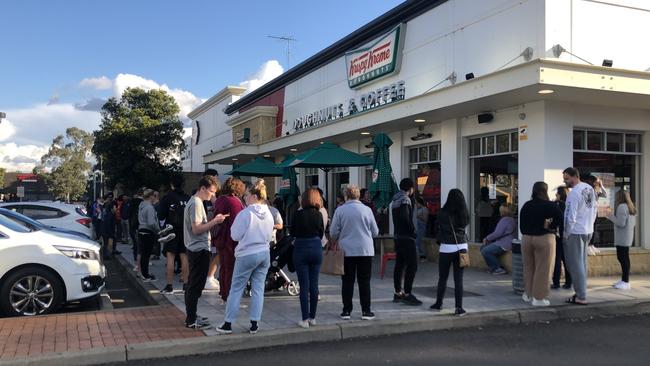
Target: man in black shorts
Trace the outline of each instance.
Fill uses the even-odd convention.
[[[183,224],[184,212],[189,196],[183,192],[182,187],[183,180],[181,175],[173,175],[170,181],[170,192],[163,197],[160,203],[158,215],[159,219],[165,221],[165,225],[172,225],[175,238],[164,243],[163,252],[167,258],[166,269],[166,274],[167,284],[161,293],[166,294],[174,293],[172,285],[174,276],[174,269],[175,259],[177,255],[180,257],[181,265],[181,277],[185,285],[187,283],[188,275],[188,262],[184,240]]]

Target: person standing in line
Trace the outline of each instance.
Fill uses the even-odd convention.
[[[614,239],[617,257],[622,269],[622,279],[612,286],[617,289],[629,290],[631,287],[629,282],[630,265],[629,250],[634,241],[634,234],[637,210],[628,192],[621,189],[615,194],[615,215],[609,214],[607,218],[614,223]]]
[[[110,260],[113,256],[122,253],[115,249],[115,231],[116,226],[115,219],[115,202],[113,198],[113,193],[108,193],[105,198],[102,213],[102,220],[101,220],[103,243],[104,259]]]
[[[303,328],[307,328],[316,324],[315,320],[319,294],[318,287],[320,267],[322,263],[322,240],[325,230],[323,219],[320,209],[323,203],[320,195],[317,189],[309,188],[302,194],[301,203],[302,208],[295,213],[292,229],[292,234],[295,238],[293,256],[294,264],[300,286],[300,301],[302,318],[298,325]]]
[[[144,282],[149,282],[155,280],[155,277],[149,273],[149,263],[153,248],[157,238],[157,234],[160,230],[160,227],[156,211],[153,205],[155,200],[154,191],[150,189],[146,189],[143,194],[143,201],[139,208],[138,218],[139,222],[138,235],[140,246],[140,272]]]
[[[501,265],[498,258],[512,249],[512,241],[516,235],[516,224],[514,219],[511,205],[504,203],[499,207],[499,211],[501,218],[498,222],[493,232],[486,236],[481,247],[480,252],[489,268],[488,272],[494,275],[503,275],[508,273]]]
[[[219,254],[217,250],[217,242],[219,226],[216,226],[211,229],[211,241],[210,245],[211,253],[211,258],[209,270],[205,288],[207,290],[212,290],[219,291],[219,283],[215,276],[217,273],[220,261]],[[203,202],[209,220],[214,216],[214,204],[217,197],[215,196],[211,200]],[[203,175],[207,175],[215,177],[219,182],[219,178],[217,170],[208,167],[205,171]]]
[[[202,201],[211,199],[219,190],[219,184],[215,177],[209,176],[203,176],[199,182],[199,186],[195,194],[187,203],[184,213],[184,239],[188,257],[189,273],[185,295],[186,317],[185,324],[187,328],[204,329],[210,326],[205,318],[197,317],[197,304],[205,286],[210,260],[210,229],[216,225],[223,222],[226,216],[218,213],[209,221]]]
[[[416,247],[418,250],[420,261],[425,261],[427,257],[427,253],[423,238],[426,234],[429,213],[423,198],[419,196],[415,197],[416,206],[414,218],[415,222],[416,230]]]
[[[531,200],[525,203],[521,210],[520,217],[520,229],[522,233],[522,246],[521,244],[523,262],[525,291],[521,298],[527,302],[532,301],[532,306],[550,306],[548,298],[551,269],[554,264],[555,248],[555,234],[562,219],[562,214],[558,206],[549,200],[547,183],[537,181],[533,186]]]
[[[599,177],[589,174],[581,179],[583,182],[589,185],[594,189],[597,199],[604,198],[608,198],[607,190],[603,186],[602,182]],[[587,256],[594,256],[600,254],[600,249],[594,245],[594,241],[600,241],[600,238],[596,236],[595,223],[594,224],[594,234],[591,238],[589,244],[587,248]]]
[[[282,216],[279,210],[275,207],[267,200],[264,203],[267,205],[272,216],[274,224],[270,244],[271,249],[274,245],[280,241],[282,237],[281,230],[283,230],[284,224]],[[280,235],[277,233],[280,232]]]
[[[184,224],[184,212],[187,202],[190,197],[182,190],[183,179],[182,175],[173,175],[169,181],[170,191],[162,199],[159,206],[158,218],[164,221],[164,226],[169,225],[173,226],[173,231],[175,238],[165,243],[163,247],[163,253],[166,257],[166,285],[161,292],[163,294],[173,294],[173,289],[174,269],[176,256],[180,256],[181,268],[181,278],[184,284],[187,284],[188,270],[188,261],[183,238]]]
[[[220,214],[227,215],[224,222],[219,227],[215,241],[220,262],[219,271],[219,291],[222,301],[226,302],[229,294],[233,273],[235,261],[235,249],[238,243],[232,239],[231,232],[231,227],[236,217],[244,208],[241,198],[247,189],[245,185],[239,178],[229,177],[224,183],[221,194],[216,200],[213,206],[215,215]]]
[[[567,187],[572,188],[567,197],[564,221],[564,251],[570,273],[572,278],[575,294],[567,299],[566,303],[581,305],[587,305],[587,246],[592,236],[598,207],[596,194],[593,188],[580,180],[580,173],[575,167],[569,167],[563,171],[563,178]]]
[[[122,228],[122,234],[121,241],[125,244],[129,244],[130,237],[129,224],[129,216],[128,218],[129,207],[131,203],[131,198],[123,194],[123,204],[120,211],[120,220]]]
[[[141,258],[139,246],[139,239],[137,234],[139,227],[139,207],[143,201],[142,197],[145,190],[145,188],[140,188],[134,196],[130,202],[128,215],[129,225],[130,234],[132,242],[133,257],[135,264],[134,271],[138,273],[140,272],[140,258]]]
[[[436,302],[429,308],[436,311],[441,311],[446,290],[449,273],[453,266],[455,305],[455,310],[454,314],[457,316],[464,316],[466,312],[463,307],[463,278],[464,268],[460,267],[460,252],[466,253],[468,249],[468,242],[465,229],[469,223],[469,212],[464,195],[459,189],[451,189],[448,194],[447,200],[438,213],[438,218],[436,222],[437,230],[437,239],[440,245],[439,260],[439,278],[437,288],[437,295]]]
[[[563,220],[559,223],[556,235],[556,252],[554,270],[553,272],[551,289],[560,289],[560,280],[562,269],[562,264],[564,264],[565,283],[562,287],[569,290],[572,286],[571,276],[568,269],[563,247],[564,235],[564,222]],[[556,198],[555,203],[562,213],[562,217],[564,217],[568,192],[567,186],[559,186],[556,191]]]
[[[267,203],[267,196],[266,187],[263,179],[258,179],[253,186],[248,189],[244,197],[247,207],[238,214],[231,228],[231,235],[233,240],[238,242],[235,252],[235,262],[232,285],[228,297],[224,322],[221,326],[216,328],[219,333],[228,334],[232,333],[232,323],[236,321],[239,313],[241,298],[249,280],[251,285],[250,320],[249,332],[254,335],[258,330],[258,323],[261,318],[264,300],[265,280],[270,264],[269,242],[271,241],[274,229],[274,220]]]
[[[417,306],[423,304],[411,292],[418,264],[418,257],[416,245],[416,231],[414,223],[414,211],[413,204],[414,182],[409,178],[403,178],[399,185],[400,191],[395,194],[391,203],[391,207],[393,220],[395,239],[395,248],[396,258],[393,277],[394,283],[394,295],[393,302]],[[404,279],[402,288],[402,278]]]
[[[352,302],[354,291],[355,278],[358,281],[359,293],[362,312],[361,320],[372,320],[376,316],[371,310],[371,289],[370,284],[372,269],[372,260],[374,256],[374,246],[373,237],[377,236],[379,232],[372,210],[359,201],[360,195],[359,188],[353,185],[348,185],[344,191],[345,203],[335,211],[330,228],[330,233],[332,240],[337,241],[345,254],[344,263],[344,274],[342,278],[342,294],[343,310],[340,316],[345,320],[350,319],[353,306]]]

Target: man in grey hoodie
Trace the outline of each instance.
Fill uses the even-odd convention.
[[[395,194],[391,203],[391,208],[394,228],[396,260],[394,270],[394,286],[395,292],[393,302],[416,306],[423,304],[411,292],[414,279],[417,271],[418,255],[416,247],[416,230],[413,219],[414,210],[413,205],[414,182],[409,178],[403,178],[399,185],[400,191]],[[402,278],[404,279],[402,288]]]

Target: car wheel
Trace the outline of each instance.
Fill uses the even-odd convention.
[[[59,308],[63,302],[64,286],[57,276],[52,271],[39,267],[34,266],[22,268],[8,276],[0,289],[0,306],[5,314],[12,316],[29,316],[47,314],[52,312]]]

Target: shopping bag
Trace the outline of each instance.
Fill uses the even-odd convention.
[[[333,275],[344,275],[344,254],[336,242],[330,241],[327,246],[325,251],[323,253],[323,259],[320,271],[321,273]]]

